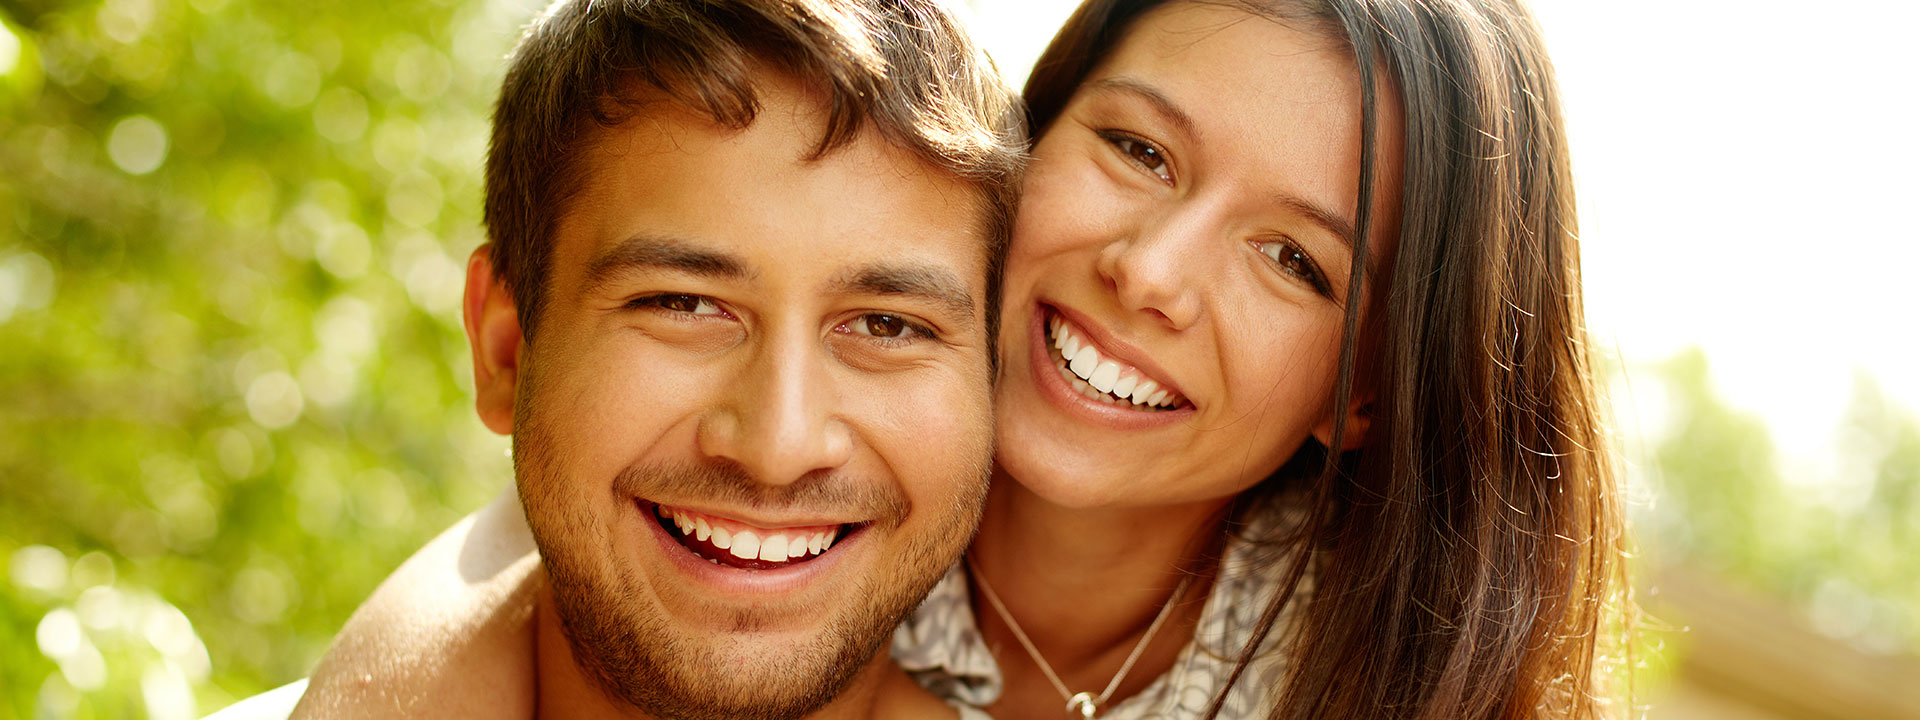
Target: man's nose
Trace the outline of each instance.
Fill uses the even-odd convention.
[[[752,345],[749,358],[727,387],[718,389],[716,406],[703,416],[698,433],[699,450],[709,457],[724,458],[737,463],[758,482],[773,485],[791,484],[814,472],[838,468],[849,462],[853,434],[840,413],[839,391],[829,364],[833,362],[818,338],[798,329],[773,332]]]

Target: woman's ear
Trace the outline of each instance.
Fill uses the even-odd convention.
[[[517,312],[511,293],[503,279],[496,275],[491,263],[491,244],[483,244],[473,252],[469,259],[463,305],[463,320],[473,354],[477,411],[484,424],[496,433],[507,435],[513,432],[513,414],[522,341],[522,334]]]
[[[1361,396],[1356,394],[1344,412],[1345,427],[1340,446],[1336,451],[1343,452],[1358,449],[1364,445],[1369,428],[1373,409],[1373,399],[1369,396]],[[1329,412],[1329,416],[1313,429],[1313,437],[1328,448],[1333,449],[1333,436],[1337,421],[1340,417]]]

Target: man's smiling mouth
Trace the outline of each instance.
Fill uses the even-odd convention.
[[[715,565],[752,570],[767,570],[795,566],[812,560],[829,551],[841,539],[864,528],[867,523],[812,526],[771,529],[752,526],[738,521],[660,504],[653,504],[655,519],[673,538],[695,555]]]

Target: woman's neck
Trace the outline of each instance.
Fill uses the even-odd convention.
[[[1010,477],[996,475],[980,530],[969,552],[977,572],[985,577],[1014,619],[1072,691],[1102,691],[1186,576],[1195,575],[1182,597],[1108,704],[1140,690],[1169,668],[1192,635],[1216,570],[1226,499],[1179,506],[1083,509],[1062,507],[1031,493]],[[1008,679],[1008,695],[1031,694],[1058,696],[994,609],[980,595],[976,581],[974,612]],[[1004,697],[994,708],[994,716],[1020,717],[1035,698]]]

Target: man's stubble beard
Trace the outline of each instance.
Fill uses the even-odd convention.
[[[983,506],[990,461],[984,460],[952,481],[960,490],[949,508],[920,507],[916,511],[942,513],[952,520],[909,540],[898,563],[889,563],[842,594],[845,601],[803,611],[833,613],[822,632],[791,649],[765,645],[752,657],[744,657],[746,648],[698,642],[677,631],[673,620],[644,599],[655,596],[630,568],[575,553],[611,539],[611,532],[583,508],[568,508],[558,502],[569,496],[547,463],[553,446],[527,392],[516,399],[513,457],[522,500],[549,579],[557,611],[577,665],[612,701],[631,705],[652,716],[677,720],[795,720],[820,709],[850,685],[883,648],[895,627],[909,616],[970,541]],[[674,466],[627,469],[615,485],[637,487],[717,485],[713,496],[743,499],[745,480],[732,468]],[[866,498],[862,504],[896,505],[895,514],[908,510],[905,499],[887,492],[896,502],[884,503],[870,492],[837,493],[819,486],[844,480],[825,479],[794,495]],[[729,619],[734,632],[753,632],[765,620],[746,610]],[[865,531],[899,531],[902,517],[883,518]]]

